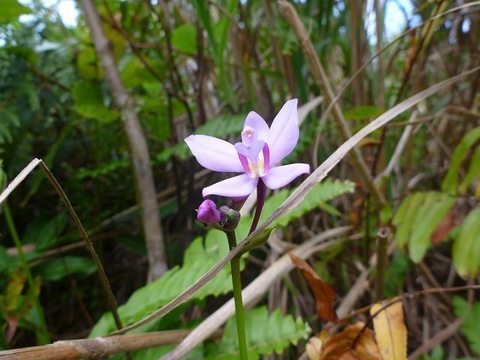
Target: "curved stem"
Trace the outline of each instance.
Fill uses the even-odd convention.
[[[231,269],[234,299],[238,341],[240,358],[242,360],[247,360],[247,346],[245,326],[244,308],[243,307],[242,292],[240,268],[240,256],[235,256],[231,261]],[[235,232],[231,231],[226,231],[230,249],[231,251],[237,245]]]
[[[40,161],[39,166],[44,172],[47,178],[59,195],[71,217],[80,235],[84,240],[88,250],[96,266],[101,283],[106,295],[106,299],[112,313],[117,329],[122,329],[123,325],[118,312],[118,308],[116,299],[111,288],[109,280],[104,269],[103,265],[96,252],[94,246],[81,222],[70,201],[60,184],[43,161]]]
[[[265,185],[261,179],[259,179],[257,186],[257,199],[255,212],[253,220],[248,234],[250,235],[256,228],[258,224],[265,200],[266,193],[266,189]]]

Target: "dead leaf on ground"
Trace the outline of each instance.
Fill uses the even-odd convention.
[[[292,253],[289,253],[292,262],[301,272],[307,281],[314,294],[316,302],[317,315],[321,321],[329,321],[336,322],[338,319],[337,315],[333,306],[333,301],[336,293],[330,285],[322,281],[314,269],[305,261]]]
[[[370,310],[370,313],[373,318],[373,323],[376,341],[378,345],[383,360],[405,360],[407,357],[407,330],[404,321],[402,302],[398,302],[386,307],[385,306],[388,302],[383,303],[385,304],[380,303],[373,305]]]
[[[306,351],[310,360],[382,360],[380,353],[374,338],[373,332],[370,328],[365,328],[365,323],[358,322],[353,325],[347,326],[339,333],[332,335],[325,330],[316,336],[310,339],[307,344]]]

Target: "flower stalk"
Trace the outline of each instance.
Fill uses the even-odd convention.
[[[238,341],[240,358],[242,360],[247,360],[247,344],[245,326],[245,320],[243,303],[242,296],[242,291],[240,267],[240,255],[231,259],[231,269],[234,299]],[[236,236],[234,231],[225,231],[228,240],[230,251],[237,246]]]
[[[257,185],[257,198],[255,212],[250,229],[248,234],[250,235],[256,228],[258,224],[265,200],[266,194],[266,187],[263,181],[259,181]]]
[[[241,135],[241,141],[234,144],[207,135],[190,135],[184,140],[201,166],[219,172],[232,172],[241,174],[208,186],[202,190],[202,194],[205,199],[198,209],[197,219],[210,227],[222,230],[226,233],[231,251],[237,246],[234,230],[239,222],[239,213],[235,210],[257,187],[257,203],[249,234],[256,230],[264,206],[267,188],[275,190],[287,185],[300,175],[310,173],[310,165],[303,163],[297,163],[286,165],[279,165],[294,149],[299,139],[299,126],[298,121],[297,98],[286,102],[274,119],[270,127],[260,115],[252,111],[246,117]],[[247,349],[240,269],[240,256],[235,256],[231,261],[231,269],[240,355],[240,359],[247,359]],[[231,199],[232,208],[223,206],[218,209],[213,201],[207,198],[212,195],[227,197]]]

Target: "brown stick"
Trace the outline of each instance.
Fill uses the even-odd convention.
[[[364,42],[362,29],[363,25],[364,1],[360,0],[349,0],[348,5],[348,11],[350,22],[350,32],[351,66],[352,73],[355,73],[361,66],[363,62],[363,50]],[[355,106],[365,105],[366,101],[365,96],[366,93],[365,88],[365,81],[363,77],[359,76],[352,81],[352,96]]]
[[[153,332],[143,334],[123,335],[107,337],[99,337],[91,339],[79,339],[58,341],[49,345],[23,348],[4,351],[0,351],[0,360],[67,360],[91,358],[97,358],[118,353],[154,347],[173,343],[177,343],[183,340],[190,332],[189,330],[175,330],[171,331]],[[222,331],[216,331],[211,336],[219,336]]]
[[[383,54],[381,53],[383,40],[383,14],[381,0],[374,0],[375,15],[376,27],[376,33],[377,39],[376,50],[378,54],[377,71],[377,100],[378,98],[377,106],[381,109],[385,109],[384,77],[383,58]]]
[[[280,10],[282,14],[288,22],[295,33],[302,47],[305,56],[308,62],[309,68],[317,82],[323,90],[326,99],[329,104],[334,100],[334,94],[324,69],[316,53],[313,45],[308,36],[308,34],[296,11],[293,6],[285,1],[279,1]],[[369,190],[376,199],[379,204],[384,205],[386,201],[383,195],[376,186],[367,166],[363,159],[359,149],[356,146],[352,151],[351,156],[353,165],[360,174]],[[332,113],[340,133],[344,140],[351,138],[352,134],[347,122],[339,105],[334,103]]]
[[[158,205],[146,139],[140,124],[133,100],[127,92],[121,80],[115,61],[111,45],[103,30],[100,19],[92,0],[80,0],[80,5],[90,31],[99,58],[103,66],[115,103],[122,113],[124,128],[131,148],[135,177],[139,195],[142,212],[143,229],[145,234],[151,278],[155,279],[161,276],[167,269],[164,241],[158,211]]]
[[[462,323],[462,319],[458,319],[449,325],[449,326],[437,333],[431,338],[414,351],[408,358],[409,360],[416,359],[421,355],[426,353],[432,349],[436,346],[451,338],[458,330]]]

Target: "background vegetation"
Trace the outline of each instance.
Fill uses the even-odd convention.
[[[111,284],[123,323],[129,325],[171,301],[228,253],[225,236],[207,230],[195,220],[195,209],[201,201],[201,189],[225,176],[203,170],[191,156],[182,139],[194,132],[234,140],[238,138],[247,111],[255,110],[270,122],[287,98],[298,98],[303,119],[299,144],[289,159],[310,163],[314,169],[346,140],[324,86],[312,70],[309,56],[275,0],[142,1],[98,0],[94,3],[111,46],[122,84],[131,96],[146,138],[156,190],[168,271],[148,284],[149,259],[139,206],[141,200],[128,133],[124,131],[125,115],[114,96],[83,15],[68,25],[58,6],[39,1],[2,0],[0,15],[0,152],[2,189],[35,157],[43,159],[64,189],[96,248]],[[409,353],[431,359],[473,357],[480,355],[478,284],[480,261],[480,100],[478,96],[480,72],[476,72],[424,99],[363,140],[358,147],[368,178],[352,157],[346,157],[294,212],[283,215],[275,224],[276,230],[266,243],[244,256],[243,282],[247,284],[272,267],[287,252],[327,231],[349,228],[343,232],[333,232],[331,245],[309,252],[309,262],[337,294],[333,303],[340,317],[381,299],[433,288],[444,288],[433,295],[403,297]],[[343,91],[338,108],[350,133],[354,133],[387,110],[436,83],[479,66],[480,4],[458,0],[413,1],[292,0],[335,94]],[[3,207],[0,224],[0,349],[20,348],[60,340],[107,334],[115,329],[94,263],[57,193],[40,170],[36,170],[17,188]],[[292,270],[271,284],[246,317],[251,357],[296,358],[305,352],[305,343],[325,326],[317,317],[314,298],[300,272]],[[187,302],[136,332],[194,328],[230,298],[231,285],[228,266]],[[212,338],[197,345],[188,358],[236,358],[235,324],[229,323]],[[176,347],[172,344],[130,353],[136,359],[155,359]],[[288,197],[292,189],[271,194],[266,206],[264,219]],[[471,288],[455,295],[450,288],[466,285]],[[239,231],[247,232],[249,216],[244,216]],[[376,183],[377,195],[367,186]]]

